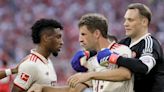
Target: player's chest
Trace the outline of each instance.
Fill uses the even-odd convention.
[[[51,65],[45,64],[47,65],[40,65],[39,69],[40,67],[39,72],[37,76],[38,76],[38,82],[41,83],[47,84],[51,86],[55,86],[57,79],[56,73],[52,65]]]
[[[136,45],[130,48],[132,51],[133,56],[135,56],[135,58],[139,58],[141,55],[143,51],[144,47],[139,45]]]

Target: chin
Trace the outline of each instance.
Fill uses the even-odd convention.
[[[86,50],[91,50],[88,48],[83,48]]]
[[[130,34],[126,33],[125,35],[129,37],[130,37]]]
[[[53,52],[53,54],[52,52],[53,56],[57,57],[58,56],[58,52]]]

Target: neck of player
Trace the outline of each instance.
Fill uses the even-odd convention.
[[[106,38],[101,38],[100,40],[99,38],[98,44],[99,48],[98,46],[97,51],[99,51],[104,48],[106,48],[113,42],[111,42]]]

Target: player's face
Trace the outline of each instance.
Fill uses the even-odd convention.
[[[86,26],[83,26],[79,28],[80,32],[79,33],[79,40],[80,44],[84,49],[89,50],[95,50],[96,46],[96,39],[94,35],[94,33],[91,33]]]
[[[128,9],[125,14],[124,19],[125,17],[124,25],[126,33],[126,35],[130,37],[134,37],[139,34],[139,33],[141,30],[143,26],[142,23],[142,19],[140,13],[139,15],[139,10],[137,9]]]
[[[63,44],[62,33],[60,29],[54,29],[54,31],[50,38],[49,46],[51,51],[54,56],[57,56],[59,51],[60,51],[61,48]]]

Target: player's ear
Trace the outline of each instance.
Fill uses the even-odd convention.
[[[43,41],[43,42],[47,42],[49,39],[48,35],[44,34],[45,35],[41,35],[43,36],[41,37]]]
[[[146,18],[142,18],[142,24],[145,26],[149,25],[148,24],[148,19]]]
[[[95,30],[94,35],[96,38],[99,38],[101,34],[99,30],[97,30],[99,29]]]

